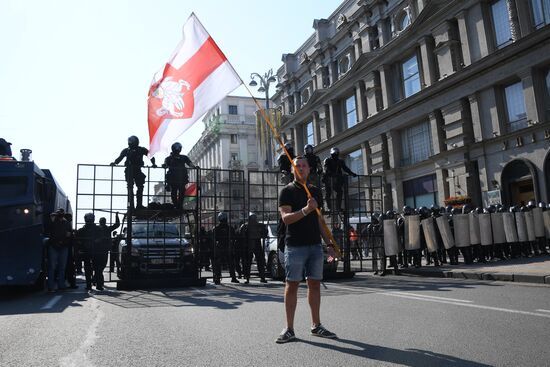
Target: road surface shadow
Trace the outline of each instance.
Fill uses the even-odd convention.
[[[376,361],[392,363],[404,366],[417,367],[436,366],[441,367],[445,366],[478,367],[490,367],[490,365],[466,360],[461,358],[419,349],[409,349],[403,350],[369,344],[346,339],[336,339],[329,342],[315,341],[300,339],[299,341],[303,343],[345,354],[361,357]]]

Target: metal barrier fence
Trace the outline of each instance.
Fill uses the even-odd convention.
[[[80,164],[77,169],[77,192],[74,222],[77,228],[84,226],[84,213],[93,212],[98,217],[105,216],[108,227],[115,222],[116,211],[121,213],[122,224],[113,240],[106,280],[111,281],[124,273],[124,256],[130,256],[137,264],[136,271],[142,276],[164,276],[168,275],[210,277],[215,266],[231,269],[235,266],[235,274],[246,276],[246,269],[253,255],[256,260],[252,272],[253,276],[258,275],[260,268],[266,266],[266,274],[276,278],[283,275],[282,254],[277,248],[277,228],[280,218],[278,207],[278,196],[285,183],[278,172],[260,171],[249,171],[246,175],[243,170],[190,169],[183,210],[176,211],[170,206],[171,200],[165,180],[166,170],[162,168],[142,167],[146,176],[143,192],[143,203],[147,208],[135,212],[128,218],[128,191],[124,173],[125,167],[100,165]],[[325,264],[325,272],[330,273],[371,270],[367,259],[377,252],[370,251],[364,235],[373,212],[383,212],[383,182],[380,176],[345,177],[342,188],[342,211],[330,210],[325,206],[323,213],[326,222],[343,250],[343,256],[337,263]],[[254,213],[260,226],[267,232],[260,241],[261,251],[252,250],[242,232],[247,229],[248,213]],[[226,213],[230,230],[224,239],[220,230],[215,230],[220,212]],[[128,223],[130,219],[134,225],[131,253],[125,253]],[[323,198],[327,195],[327,185],[323,185]],[[188,258],[192,253],[192,265]],[[260,253],[264,255],[259,262]]]

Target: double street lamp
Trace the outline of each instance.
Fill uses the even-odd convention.
[[[262,75],[258,73],[254,72],[250,75],[251,80],[248,84],[252,87],[255,87],[259,85],[258,92],[265,92],[265,111],[267,115],[269,108],[269,90],[270,84],[276,82],[277,80],[276,76],[273,75],[273,70],[271,69]],[[267,137],[266,148],[266,155],[265,164],[267,168],[271,168],[272,164],[271,149],[271,139]],[[256,80],[256,77],[259,81],[259,84]]]

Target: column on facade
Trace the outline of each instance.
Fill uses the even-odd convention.
[[[421,61],[422,69],[422,73],[423,79],[425,86],[429,86],[433,84],[436,80],[436,67],[434,57],[434,51],[433,38],[428,36],[424,36],[419,40]]]
[[[391,130],[385,134],[386,139],[387,159],[387,169],[392,169],[396,168],[400,166],[401,154],[401,149],[399,136],[398,132],[394,130]]]
[[[446,146],[444,142],[445,141],[443,127],[444,122],[439,111],[435,111],[428,114],[430,124],[430,128],[432,144],[433,152],[434,155],[440,154],[441,152],[446,150]]]
[[[370,145],[367,143],[369,142],[365,142],[361,144],[361,150],[362,162],[364,169],[365,175],[370,175],[372,172],[372,161],[370,155],[371,151],[370,150]]]
[[[382,109],[386,109],[390,107],[393,103],[392,87],[391,76],[392,78],[391,65],[381,65],[378,70],[380,78],[380,84],[382,99],[382,105],[383,103]]]
[[[361,122],[365,120],[368,114],[367,111],[367,106],[365,92],[364,82],[361,80],[355,83],[356,110],[357,114],[357,122]]]
[[[466,20],[467,27],[472,30],[467,32],[470,37],[470,51],[471,61],[474,62],[488,55],[493,51],[494,47],[489,35],[491,34],[491,29],[490,19],[488,19],[489,15],[486,16],[484,8],[488,4],[483,2],[479,2],[468,9]]]
[[[336,112],[337,112],[337,101],[333,100],[331,100],[328,105],[329,111],[329,120],[330,130],[331,136],[330,134],[329,138],[334,136],[338,133],[340,132],[339,126],[339,123]]]
[[[462,10],[464,11],[459,12],[456,17],[457,21],[462,53],[462,59],[464,66],[469,66],[472,62],[470,48],[470,40],[468,34],[468,24],[466,18],[468,14],[466,10]]]
[[[221,154],[222,159],[222,163],[220,168],[225,169],[228,167],[229,161],[231,159],[230,148],[230,142],[228,138],[220,136],[220,140],[222,155]]]
[[[318,111],[313,111],[311,118],[313,127],[314,141],[314,145],[318,145],[321,141],[320,117]]]
[[[381,109],[379,105],[380,100],[379,95],[381,93],[380,82],[378,71],[372,71],[366,75],[364,82],[365,84],[367,109],[367,118],[377,113]]]
[[[362,46],[362,42],[361,37],[357,36],[353,39],[354,55],[354,61],[359,59],[363,51]]]
[[[452,25],[450,21],[445,21],[433,30],[435,42],[438,46],[434,51],[436,55],[438,68],[439,78],[442,79],[454,73],[458,67],[458,58],[454,49],[458,49],[457,45],[452,37]]]
[[[473,142],[479,142],[483,140],[483,132],[481,122],[480,106],[477,94],[473,94],[468,96],[468,101],[470,105],[471,116],[473,135]]]
[[[538,123],[544,115],[543,109],[540,107],[544,105],[544,101],[539,95],[536,91],[533,75],[533,69],[529,68],[529,69],[523,71],[518,74],[522,81],[524,96],[526,110],[527,116],[527,120],[533,123]]]
[[[436,176],[437,192],[438,192],[437,197],[438,203],[443,206],[445,199],[449,197],[449,191],[448,174],[447,169],[437,168],[435,171]]]

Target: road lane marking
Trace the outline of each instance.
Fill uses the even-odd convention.
[[[540,309],[535,310],[538,312],[545,312],[550,313],[550,310]]]
[[[91,311],[93,315],[93,319],[87,331],[84,339],[77,350],[61,358],[59,362],[61,367],[95,367],[88,357],[86,354],[92,351],[92,347],[99,336],[98,333],[99,324],[104,316],[103,312],[100,308],[99,301],[94,298],[90,298],[89,303]]]
[[[379,292],[378,294],[389,296],[404,298],[423,301],[441,303],[445,304],[449,304],[466,307],[497,311],[503,312],[520,314],[532,316],[537,316],[541,317],[550,318],[550,314],[539,313],[527,311],[518,310],[496,307],[464,303],[425,298],[421,297],[411,296],[405,296],[405,295],[386,292]]]
[[[56,295],[41,308],[41,310],[45,310],[50,309],[63,297],[60,295]]]
[[[441,300],[458,302],[465,303],[473,303],[473,301],[467,300],[458,299],[443,297],[434,296],[419,294],[407,292],[400,292],[393,291],[388,293],[396,294],[407,295],[411,296],[428,298]]]

